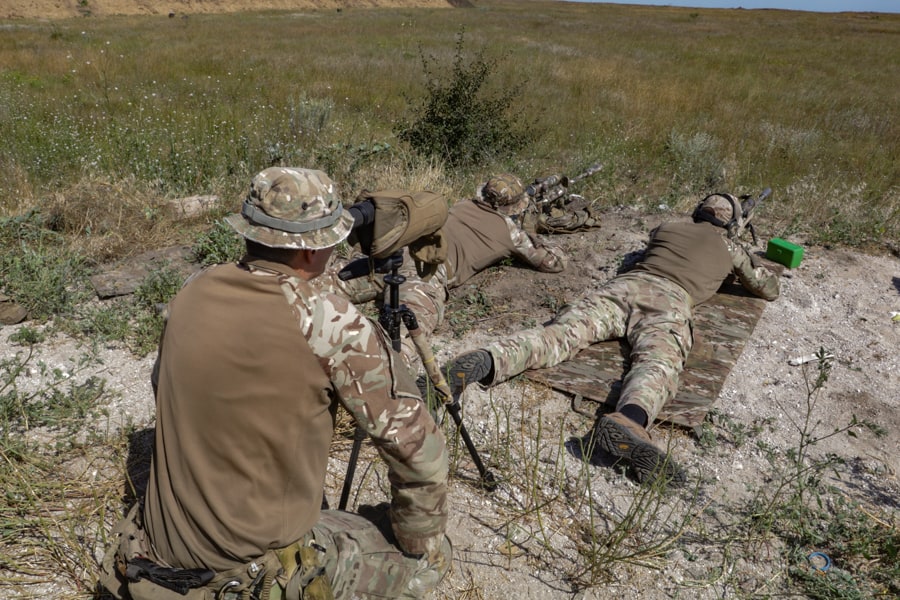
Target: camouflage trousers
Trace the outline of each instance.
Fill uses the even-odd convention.
[[[445,265],[439,265],[436,272],[427,279],[420,278],[407,252],[404,248],[404,261],[397,273],[406,277],[406,281],[399,285],[398,302],[410,309],[415,316],[420,330],[429,340],[432,334],[443,321],[448,294],[447,281],[447,271]],[[313,284],[318,288],[348,298],[353,304],[363,304],[374,301],[383,306],[391,301],[389,287],[384,282],[384,274],[373,274],[345,281],[341,281],[337,274],[351,261],[340,260],[334,262],[323,274],[313,280]],[[407,330],[401,326],[401,355],[414,371],[418,371],[420,358]]]
[[[371,520],[360,515],[341,511],[323,510],[318,521],[302,539],[285,549],[271,551],[249,563],[215,575],[207,584],[178,592],[140,576],[132,579],[126,578],[126,566],[137,558],[153,557],[153,551],[139,522],[139,506],[135,505],[114,529],[111,537],[113,541],[100,566],[100,583],[117,599],[132,598],[136,600],[246,600],[250,599],[275,600],[298,598],[305,600],[398,599],[421,599],[436,588],[448,570],[452,559],[450,539],[444,537],[440,548],[426,556],[416,557],[404,554],[395,546],[386,509],[381,510],[377,519]],[[257,583],[265,574],[271,586]]]
[[[564,306],[550,323],[545,326],[524,330],[484,348],[492,355],[494,363],[494,383],[503,381],[526,370],[551,367],[572,358],[586,347],[602,341],[624,337],[631,346],[630,367],[624,378],[618,408],[628,404],[635,404],[645,409],[651,424],[664,405],[675,397],[685,361],[693,345],[692,326],[692,299],[682,287],[665,279],[645,273],[628,273],[614,278],[595,292],[573,304]]]
[[[392,534],[383,531],[371,521],[359,515],[341,511],[323,510],[320,519],[312,528],[311,535],[316,544],[325,549],[323,564],[336,600],[356,598],[362,599],[391,598],[416,599],[425,597],[436,588],[449,568],[452,557],[452,552],[449,541],[445,536],[442,551],[430,559],[426,557],[418,558],[404,554],[385,537]]]

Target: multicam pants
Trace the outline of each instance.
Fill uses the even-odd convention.
[[[563,307],[550,324],[522,331],[485,347],[494,359],[494,384],[527,370],[550,367],[570,359],[583,349],[597,342],[624,337],[631,346],[630,368],[624,379],[618,409],[627,404],[636,404],[645,410],[651,424],[665,404],[675,396],[684,363],[693,345],[692,328],[692,299],[682,287],[665,279],[645,273],[627,273],[611,280],[597,291],[573,304]]]
[[[411,599],[423,598],[437,586],[449,568],[452,550],[448,539],[444,537],[444,546],[440,555],[431,562],[426,558],[416,558],[402,553],[386,538],[385,534],[369,520],[359,515],[348,512],[325,510],[311,532],[317,544],[325,548],[324,567],[333,588],[335,600],[355,598],[366,599],[384,598]]]
[[[404,554],[392,542],[393,536],[385,509],[373,508],[379,515],[372,520],[357,514],[340,511],[323,510],[318,521],[302,540],[286,549],[273,551],[250,563],[216,575],[208,584],[182,592],[177,592],[142,577],[130,581],[125,578],[123,569],[132,559],[153,555],[146,537],[138,522],[139,509],[136,505],[112,530],[113,543],[101,564],[100,582],[116,599],[129,598],[136,600],[239,600],[249,598],[276,600],[299,597],[310,600],[325,600],[332,597],[336,600],[367,599],[420,599],[434,590],[448,570],[452,559],[452,547],[446,535],[439,551],[419,558]],[[289,569],[285,575],[287,584],[279,578],[262,592],[255,582],[267,571],[283,568]],[[298,551],[304,558],[291,559],[291,566],[279,555],[292,556]],[[316,581],[323,578],[327,583]]]

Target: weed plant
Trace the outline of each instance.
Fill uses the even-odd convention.
[[[492,308],[490,299],[479,289],[472,290],[450,301],[447,322],[455,336],[461,337],[481,320],[488,318],[492,315]]]
[[[499,69],[500,59],[487,59],[485,47],[478,51],[468,64],[463,32],[459,32],[452,69],[446,81],[442,80],[441,66],[434,57],[422,57],[426,94],[417,108],[414,102],[411,122],[398,124],[396,131],[398,139],[408,143],[412,149],[427,158],[442,160],[450,167],[471,167],[482,163],[507,159],[526,144],[528,137],[527,125],[520,113],[513,112],[515,103],[527,81],[520,81],[510,88],[491,95],[481,92]]]
[[[225,221],[218,221],[206,232],[201,233],[196,239],[192,247],[192,253],[196,262],[203,266],[237,261],[242,257],[246,247],[244,240]]]
[[[78,254],[69,252],[64,237],[46,228],[37,212],[29,212],[19,216],[0,219],[0,237],[4,251],[0,256],[0,284],[3,292],[27,309],[31,319],[39,323],[44,322],[54,316],[72,317],[77,305],[89,298],[86,282],[88,272],[86,259]]]
[[[797,435],[796,445],[783,451],[762,446],[771,464],[774,475],[772,483],[759,491],[749,504],[749,520],[744,524],[751,544],[765,543],[775,537],[785,545],[790,567],[787,573],[804,593],[815,598],[855,598],[892,597],[900,593],[900,568],[898,562],[900,531],[892,516],[882,520],[868,511],[857,501],[845,496],[837,486],[828,483],[828,474],[840,479],[841,457],[831,454],[821,457],[813,456],[812,450],[823,440],[842,434],[856,436],[858,431],[866,430],[879,437],[885,432],[875,424],[852,416],[847,423],[822,433],[822,422],[814,420],[817,403],[830,375],[832,357],[823,349],[819,349],[814,374],[806,373],[807,395],[800,418],[790,418]],[[808,560],[811,553],[824,548],[834,565],[834,569],[817,567]]]
[[[167,265],[150,272],[130,297],[105,303],[91,302],[94,292],[89,280],[91,272],[89,259],[74,248],[71,239],[48,228],[45,219],[37,213],[30,212],[20,216],[0,219],[0,240],[7,251],[0,256],[0,276],[2,291],[27,310],[30,320],[37,324],[48,324],[49,332],[61,331],[95,343],[123,342],[137,355],[144,355],[154,349],[162,328],[162,308],[175,294],[183,282],[183,275]]]

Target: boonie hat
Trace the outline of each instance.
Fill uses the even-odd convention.
[[[527,206],[528,201],[523,184],[516,176],[509,174],[501,174],[492,177],[476,190],[476,196],[496,210],[506,215],[516,215],[524,211]]]
[[[349,211],[344,211],[342,203],[335,190],[335,183],[322,171],[302,168],[273,167],[263,170],[254,177],[240,213],[226,217],[226,222],[245,238],[269,247],[278,248],[315,250],[331,247],[344,240],[351,231],[354,221]]]

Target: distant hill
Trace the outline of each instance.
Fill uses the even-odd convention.
[[[0,7],[0,19],[63,19],[80,17],[122,15],[168,15],[172,17],[203,13],[226,13],[253,10],[279,10],[308,9],[339,10],[361,8],[418,7],[450,8],[471,5],[470,0],[167,0],[162,2],[158,0],[5,0]]]

